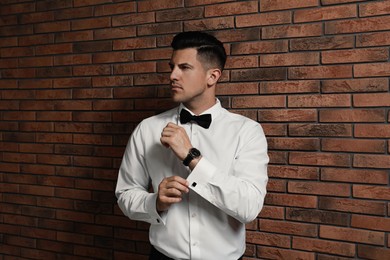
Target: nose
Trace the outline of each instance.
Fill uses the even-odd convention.
[[[176,67],[173,67],[171,71],[170,78],[171,81],[176,81],[178,76],[178,73]]]

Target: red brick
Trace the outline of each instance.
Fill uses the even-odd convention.
[[[108,65],[90,65],[88,66],[82,66],[74,67],[73,70],[73,74],[76,76],[84,76],[109,75],[111,72],[111,67]]]
[[[352,66],[346,65],[330,65],[328,66],[315,66],[299,67],[295,67],[289,68],[288,75],[289,79],[319,79],[334,78],[332,79],[339,78],[348,78],[352,77]]]
[[[92,18],[80,20],[75,20],[71,21],[71,30],[79,30],[90,29],[103,28],[110,27],[111,25],[111,19],[108,17],[101,17],[99,18]]]
[[[387,187],[383,186],[365,185],[354,185],[353,188],[353,195],[354,197],[371,199],[382,200],[389,200],[390,196],[390,191]],[[390,160],[389,158],[389,162],[390,164]]]
[[[355,254],[355,245],[351,243],[344,243],[344,242],[324,240],[308,238],[298,237],[294,237],[292,241],[292,248],[314,252],[318,252],[335,254],[345,256],[353,257]]]
[[[54,36],[50,34],[46,34],[44,38],[40,35],[33,35],[23,36],[18,38],[19,42],[19,46],[29,46],[34,45],[49,44],[53,44],[54,42]]]
[[[353,214],[351,220],[351,226],[353,227],[372,230],[384,231],[389,232],[390,230],[390,219],[386,218],[377,217],[373,216],[369,216]]]
[[[284,219],[284,209],[283,207],[269,206],[264,205],[259,216],[262,218],[279,219],[281,220]]]
[[[71,243],[75,242],[78,244],[92,245],[93,243],[93,236],[89,235],[80,234],[69,232],[57,232],[57,240],[63,242],[67,243]]]
[[[357,36],[356,41],[356,46],[359,47],[377,46],[390,45],[390,32],[374,32],[376,33],[371,33],[361,34]]]
[[[1,56],[4,57],[16,57],[29,56],[33,56],[33,49],[30,47],[13,47],[9,48],[2,48],[0,52]]]
[[[388,184],[388,177],[386,171],[377,170],[363,169],[348,169],[326,168],[322,168],[321,171],[321,180],[328,181],[347,182],[360,183],[369,184],[367,183],[378,184]]]
[[[358,152],[385,153],[385,142],[380,140],[372,140],[352,139],[323,139],[321,143],[322,145],[322,150],[325,151],[354,152]]]
[[[37,120],[44,121],[54,121],[52,120],[59,121],[71,121],[71,116],[72,116],[70,112],[49,111],[48,111],[44,111],[46,112],[37,112]]]
[[[339,4],[344,3],[357,2],[361,2],[365,0],[321,0],[321,4],[324,5],[328,5]]]
[[[101,135],[81,134],[74,134],[73,137],[73,143],[76,144],[84,144],[103,145],[111,145],[112,143],[112,137],[110,136]]]
[[[235,55],[240,54],[250,54],[267,53],[286,52],[288,48],[288,44],[287,41],[282,40],[279,40],[275,41],[266,41],[248,42],[233,44],[231,54]]]
[[[380,48],[373,48],[369,49],[345,50],[330,51],[322,52],[321,60],[323,64],[342,63],[370,62],[373,61],[387,61],[389,57],[389,53],[388,49]]]
[[[57,9],[68,8],[72,7],[72,1],[70,0],[65,0],[61,1],[46,1],[38,2],[36,7],[38,11],[39,10],[53,10]]]
[[[156,38],[152,37],[148,38],[142,37],[144,38],[132,38],[117,40],[114,41],[113,48],[114,50],[129,49],[149,48],[157,47],[156,46]]]
[[[267,136],[286,136],[287,134],[287,129],[286,125],[280,124],[272,124],[262,123],[262,126]]]
[[[225,69],[240,68],[251,68],[258,67],[258,57],[254,56],[236,56],[234,57],[232,56],[228,58],[226,63],[225,65]]]
[[[309,22],[329,20],[346,18],[350,18],[357,17],[356,5],[341,5],[339,6],[334,6],[318,8],[305,9],[301,10],[296,10],[294,13],[294,23],[305,22]]]
[[[282,0],[264,0],[260,2],[260,10],[263,11],[271,11],[276,10],[291,9],[308,7],[317,6],[318,2],[315,0],[305,0],[307,1],[292,0],[287,2]]]
[[[319,146],[319,141],[318,139],[310,138],[300,138],[302,139],[296,138],[271,138],[271,137],[267,139],[268,143],[268,148],[274,150],[318,150],[320,145]]]
[[[385,110],[379,109],[344,109],[332,110],[321,110],[319,116],[321,122],[386,122],[385,115]]]
[[[92,55],[90,54],[77,54],[73,55],[74,54],[70,55],[54,56],[54,64],[58,66],[59,65],[72,65],[91,64],[92,62]]]
[[[226,0],[186,0],[186,6],[193,6],[204,5],[213,4],[217,3],[226,2]]]
[[[303,24],[299,25],[284,25],[268,27],[263,27],[262,30],[262,38],[265,39],[289,38],[304,37],[314,36],[318,36],[322,34],[322,28],[321,24]]]
[[[137,86],[153,85],[157,85],[168,84],[169,82],[168,75],[160,74],[138,74],[134,76],[134,85]]]
[[[152,11],[157,10],[174,8],[183,7],[183,0],[165,0],[159,1],[147,0],[149,1],[145,1],[138,3],[138,10],[139,12]]]
[[[390,65],[387,61],[386,63],[380,63],[360,64],[355,64],[354,67],[354,76],[357,77],[364,77],[383,76],[389,76],[390,74]]]
[[[308,93],[312,92],[319,93],[320,87],[320,83],[321,82],[313,80],[301,81],[288,80],[290,81],[268,82],[261,82],[260,85],[260,93],[265,93],[270,94],[275,93]]]
[[[149,87],[147,86],[145,87],[140,87],[122,88],[114,89],[114,97],[117,98],[127,98],[146,97],[151,97],[155,95],[155,90],[153,87]],[[126,102],[129,102],[127,99]]]
[[[287,152],[283,151],[268,151],[268,153],[270,160],[270,164],[287,164]]]
[[[172,55],[171,49],[152,49],[148,50],[136,50],[135,52],[135,56],[134,56],[136,61],[142,61],[151,60],[155,61],[157,59],[167,59],[167,60],[171,58],[171,53]]]
[[[324,226],[320,226],[320,237],[322,238],[339,240],[353,242],[369,244],[378,245],[384,245],[384,233],[380,232],[362,230],[349,228],[338,227]]]
[[[286,75],[286,68],[261,68],[247,69],[235,70],[231,72],[231,81],[249,81],[270,80],[281,80],[285,79]]]
[[[73,53],[96,52],[107,51],[111,51],[112,49],[112,45],[111,41],[100,41],[98,42],[79,42],[73,43]]]
[[[55,13],[55,17],[60,20],[67,19],[84,18],[93,16],[94,9],[92,8],[94,7],[72,7],[74,8],[56,10]]]
[[[7,68],[17,68],[18,66],[18,61],[16,57],[15,58],[5,59],[5,58],[0,61],[0,69]]]
[[[285,105],[285,97],[283,96],[247,96],[245,97],[234,97],[232,101],[232,107],[235,108],[250,108],[257,107],[255,108],[276,107],[284,107]]]
[[[325,94],[321,95],[297,95],[289,96],[288,99],[288,107],[350,107],[351,103],[351,100],[350,95],[344,94]]]
[[[262,259],[290,259],[288,258],[295,259],[300,259],[313,260],[316,258],[315,257],[314,253],[300,251],[296,250],[286,249],[277,248],[265,247],[261,247],[260,252],[259,250],[258,256]],[[274,258],[277,257],[279,258]]]
[[[3,15],[7,15],[24,13],[32,11],[35,11],[35,4],[33,3],[18,3],[20,4],[15,4],[2,6],[2,8],[0,14]]]
[[[270,192],[286,192],[286,181],[284,180],[280,180],[272,179],[268,181],[267,186],[267,191]],[[271,155],[276,152],[269,152],[270,162],[272,161],[272,163],[278,163],[276,159],[275,161],[273,158],[275,156]]]
[[[292,16],[291,12],[288,12],[284,11],[282,12],[277,12],[263,13],[257,14],[241,15],[236,17],[236,26],[239,27],[263,26],[267,25],[288,24],[292,22]]]
[[[317,114],[315,110],[313,109],[305,109],[303,110],[297,109],[291,110],[293,109],[280,109],[276,110],[268,109],[266,110],[260,110],[258,113],[259,122],[288,122],[292,121],[299,122],[315,122],[317,119]]]
[[[279,54],[275,54],[261,55],[260,58],[260,67],[277,66],[289,66],[308,65],[312,65],[319,64],[319,54],[314,52],[310,53],[311,52],[307,52],[303,53],[293,53]]]
[[[234,17],[230,16],[231,17],[213,18],[204,19],[200,20],[184,21],[184,29],[185,31],[189,31],[200,30],[200,31],[207,30],[230,29],[234,28]]]
[[[139,73],[156,72],[156,63],[154,62],[134,62],[132,63],[126,64],[122,64],[114,65],[114,73],[117,74],[128,74]]]
[[[156,12],[156,21],[159,22],[171,21],[186,20],[198,19],[203,18],[203,8],[201,7],[193,7],[195,8],[190,8],[170,9]]]
[[[359,5],[359,14],[361,17],[370,16],[375,16],[379,15],[390,14],[390,3],[387,1],[379,1],[381,2],[376,2],[364,4]]]
[[[354,37],[346,35],[337,35],[335,36],[330,36],[314,37],[298,39],[290,39],[291,50],[295,51],[302,50],[322,50],[335,49],[354,48]]]
[[[118,14],[125,13],[131,13],[136,11],[136,3],[134,2],[126,2],[124,3],[116,3],[112,4],[100,5],[95,7],[95,16],[101,16]]]
[[[286,219],[291,220],[304,222],[317,223],[342,226],[347,226],[349,223],[349,214],[345,213],[341,213],[332,211],[327,211],[311,209],[291,208],[286,208]]]
[[[20,58],[19,61],[19,67],[40,67],[53,66],[53,58],[51,57],[33,57],[29,58]]]
[[[134,26],[129,26],[125,27],[120,27],[105,29],[100,29],[94,30],[94,39],[98,40],[103,39],[114,39],[119,38],[132,37],[136,36],[136,27]]]
[[[247,1],[249,2],[235,3],[226,3],[214,5],[211,5],[205,6],[205,17],[222,16],[233,15],[242,14],[253,13],[258,12],[258,2],[256,1]]]
[[[265,200],[267,205],[275,205],[289,207],[293,207],[312,208],[316,208],[317,206],[317,197],[315,196],[303,195],[290,194],[272,193],[268,193],[266,198]]]
[[[371,138],[375,137],[380,138],[390,138],[390,125],[386,124],[359,124],[357,125],[356,125],[354,130],[355,132],[355,136],[358,137],[366,137]]]
[[[56,218],[62,220],[73,221],[82,222],[93,223],[93,218],[94,220],[93,214],[80,212],[71,211],[63,210],[58,209],[57,211],[56,209]]]
[[[358,256],[362,258],[378,259],[383,259],[383,255],[384,256],[390,255],[390,250],[386,248],[383,248],[365,245],[358,245]]]
[[[353,96],[353,100],[354,106],[359,107],[371,107],[386,106],[390,106],[390,93],[375,93],[371,94],[357,94]]]
[[[351,162],[350,156],[346,154],[329,153],[307,152],[290,152],[289,159],[290,164],[306,165],[321,166],[335,166],[346,167],[350,166]]]
[[[388,91],[389,89],[388,79],[384,78],[369,78],[365,79],[357,79],[343,80],[345,79],[339,80],[326,80],[322,82],[321,90],[325,93],[331,93],[354,92],[373,92]],[[359,96],[354,96],[357,97]]]
[[[373,30],[373,25],[376,31],[389,30],[390,28],[390,16],[385,16],[383,17],[376,17],[364,18],[349,20],[332,21],[325,24],[325,34],[335,34],[350,33],[365,32],[369,32]]]
[[[247,231],[246,235],[246,239],[247,243],[255,244],[259,245],[278,246],[276,247],[290,248],[290,246],[291,240],[289,236],[285,235],[275,234],[262,232],[248,231]]]
[[[143,24],[147,23],[151,23],[155,22],[155,17],[154,12],[151,12],[147,13],[138,13],[123,15],[118,16],[114,16],[112,19],[112,26],[117,27],[115,26],[132,25]]]
[[[374,215],[384,216],[385,212],[385,207],[386,207],[385,203],[381,202],[377,202],[370,200],[348,199],[344,198],[320,197],[318,205],[319,209],[330,210],[353,213],[360,213]]]
[[[78,122],[76,121],[95,122],[107,122],[111,121],[111,114],[107,112],[96,112],[87,111],[83,112],[79,112],[73,113],[73,118],[72,116],[73,121]]]
[[[36,73],[36,69],[32,68],[27,68],[23,69],[11,69],[3,70],[2,73],[2,78],[4,79],[17,78],[21,79],[26,78],[31,78],[35,77]]]
[[[317,180],[319,175],[319,174],[317,169],[313,167],[309,167],[291,166],[292,165],[285,166],[269,165],[268,172],[269,176],[271,177],[289,179],[298,179]]]
[[[260,221],[259,219],[260,227],[260,231],[268,232],[273,233],[278,233],[294,235],[302,236],[315,237],[317,236],[317,229],[316,225],[292,222],[283,221],[269,220],[261,219]]]
[[[258,84],[256,83],[222,83],[218,85],[216,89],[216,94],[219,95],[236,95],[253,94],[257,94],[258,92]]]
[[[35,24],[34,27],[34,32],[37,33],[59,32],[66,31],[70,31],[70,22],[68,21],[58,21],[56,22],[50,22]]]
[[[352,137],[352,129],[350,125],[344,124],[290,124],[289,127],[289,134],[292,136],[331,136],[348,137]]]
[[[320,195],[324,195],[344,197],[349,197],[351,192],[350,191],[350,185],[337,183],[338,184],[328,183],[307,182],[303,182],[291,181],[288,184],[288,192],[291,193],[305,194]]]

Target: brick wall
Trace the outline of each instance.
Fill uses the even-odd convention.
[[[246,259],[383,259],[390,254],[390,191],[389,187],[390,149],[390,94],[389,89],[390,1],[334,0],[264,0],[258,1],[192,0],[127,1],[115,0],[2,0],[0,6],[0,119],[0,259],[145,259],[149,248],[146,224],[125,219],[117,206],[114,195],[117,173],[126,142],[134,126],[141,120],[171,107],[167,85],[169,69],[167,64],[171,53],[169,45],[173,35],[180,31],[205,30],[212,32],[223,41],[230,56],[217,93],[226,108],[259,121],[263,126],[268,138],[270,159],[268,193],[265,207],[257,220],[248,225]]]

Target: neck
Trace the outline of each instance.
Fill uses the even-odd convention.
[[[196,115],[199,115],[205,111],[212,107],[216,104],[216,99],[214,96],[213,98],[205,101],[206,100],[203,100],[200,102],[193,101],[189,102],[183,103],[184,106],[190,110]]]

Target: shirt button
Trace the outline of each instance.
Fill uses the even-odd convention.
[[[196,213],[194,213],[191,215],[194,219],[196,217]]]

